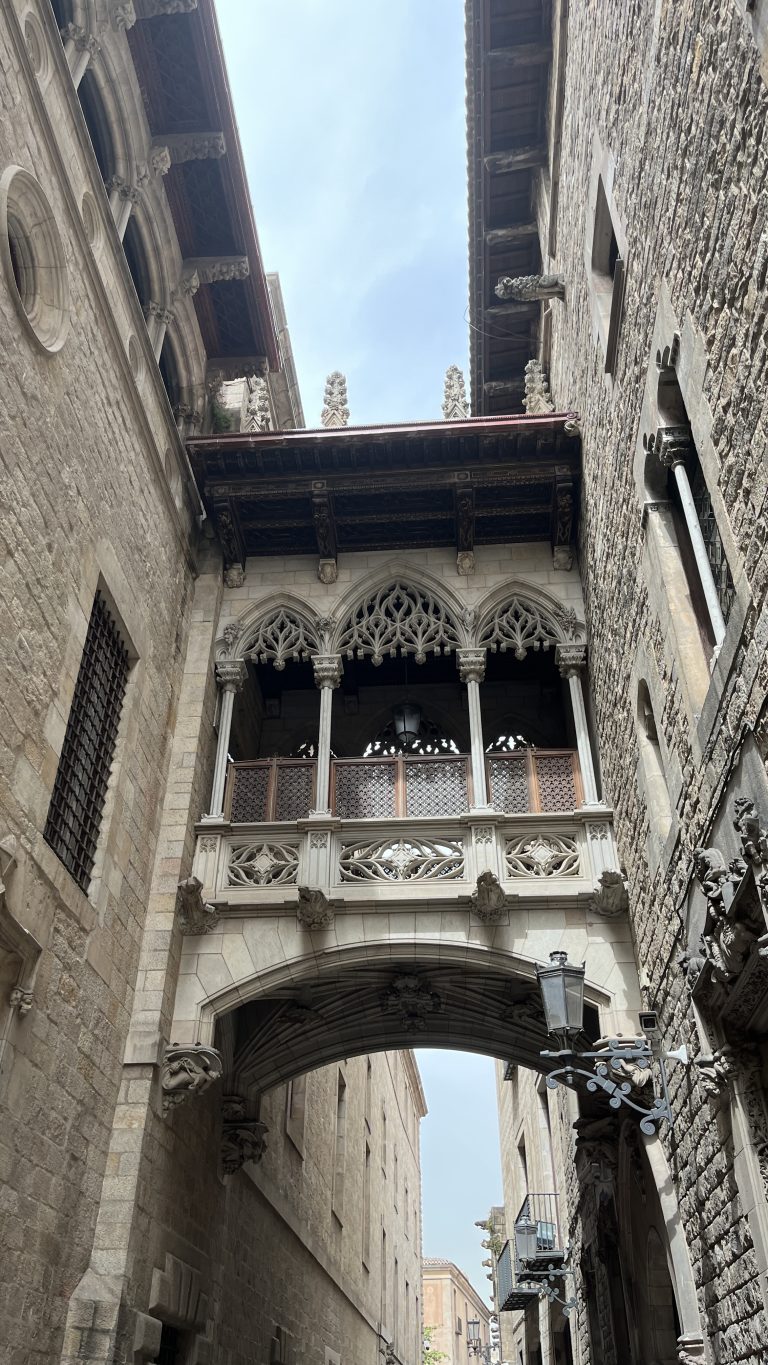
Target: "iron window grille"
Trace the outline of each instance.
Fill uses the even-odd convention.
[[[695,509],[701,530],[723,618],[727,622],[734,601],[735,591],[729,566],[715,518],[711,500],[701,467],[697,464],[691,480],[691,491]]]
[[[129,665],[128,653],[103,597],[97,592],[92,610],[50,804],[44,837],[81,888],[87,892],[92,872],[111,766],[113,760]]]

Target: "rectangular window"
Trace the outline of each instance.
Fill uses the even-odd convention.
[[[87,892],[93,867],[129,668],[128,652],[102,595],[97,591],[88,628],[46,823],[44,838],[83,890]]]
[[[372,1098],[372,1065],[370,1057],[367,1058],[365,1092],[365,1121],[368,1131],[371,1132]]]
[[[333,1211],[340,1220],[342,1219],[344,1203],[344,1193],[346,1129],[346,1083],[343,1074],[340,1070],[338,1076],[334,1166],[332,1204]]]
[[[388,1309],[387,1296],[387,1242],[386,1231],[382,1228],[381,1247],[381,1265],[380,1269],[381,1289],[381,1321],[382,1327],[386,1327]]]
[[[367,1140],[365,1144],[364,1165],[363,1208],[362,1239],[362,1259],[367,1268],[370,1262],[370,1234],[371,1212],[371,1149]]]
[[[302,1158],[304,1154],[304,1138],[306,1109],[307,1075],[302,1075],[288,1082],[286,1100],[286,1132]]]
[[[592,290],[597,309],[599,329],[605,352],[604,370],[611,375],[615,371],[618,339],[623,303],[625,276],[625,261],[621,255],[602,176],[598,178],[592,246],[591,275]]]

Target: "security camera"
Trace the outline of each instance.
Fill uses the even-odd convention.
[[[658,1037],[660,1032],[658,1018],[656,1011],[645,1011],[639,1013],[639,1022],[641,1030],[650,1038]]]

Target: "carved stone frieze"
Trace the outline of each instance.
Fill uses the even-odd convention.
[[[266,1135],[269,1130],[267,1125],[259,1120],[248,1117],[246,1100],[238,1096],[226,1096],[223,1101],[222,1108],[223,1119],[221,1149],[221,1165],[225,1174],[233,1175],[247,1162],[260,1162],[267,1148]]]
[[[163,149],[167,152],[169,165],[182,163],[192,160],[219,159],[226,154],[226,141],[222,131],[159,134],[154,140],[153,148]]]
[[[250,273],[250,265],[247,256],[232,256],[230,257],[206,257],[190,258],[184,261],[182,272],[182,293],[194,293],[201,285],[211,285],[221,282],[241,280],[247,278]]]
[[[443,1000],[439,993],[433,990],[428,980],[412,974],[402,974],[395,977],[382,999],[382,1007],[385,1013],[396,1014],[407,1032],[423,1032],[427,1026],[427,1018],[430,1014],[443,1012]]]
[[[179,910],[179,922],[183,933],[189,935],[201,935],[211,932],[218,924],[220,915],[214,906],[203,901],[202,894],[202,882],[195,876],[191,876],[179,883],[178,887],[180,895]]]
[[[298,921],[301,926],[310,930],[318,930],[330,927],[334,922],[335,910],[322,890],[301,885],[298,889],[298,902],[297,915]]]
[[[497,298],[507,301],[534,302],[540,300],[565,299],[565,282],[563,277],[557,273],[516,277],[501,276],[494,289]]]
[[[163,1094],[163,1112],[167,1114],[193,1096],[200,1095],[222,1076],[223,1068],[221,1055],[214,1049],[198,1043],[187,1045],[172,1044],[165,1048],[161,1070],[161,1082]]]
[[[486,870],[478,876],[476,889],[472,894],[470,898],[472,913],[484,923],[491,924],[499,922],[507,909],[508,899],[500,884],[498,879],[492,871]]]

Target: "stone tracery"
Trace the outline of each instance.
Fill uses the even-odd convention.
[[[376,590],[351,612],[341,630],[338,640],[338,651],[349,659],[369,657],[374,665],[381,664],[385,656],[413,655],[417,663],[423,663],[428,653],[449,653],[461,645],[458,627],[449,611],[430,590],[419,588],[398,579]]]

